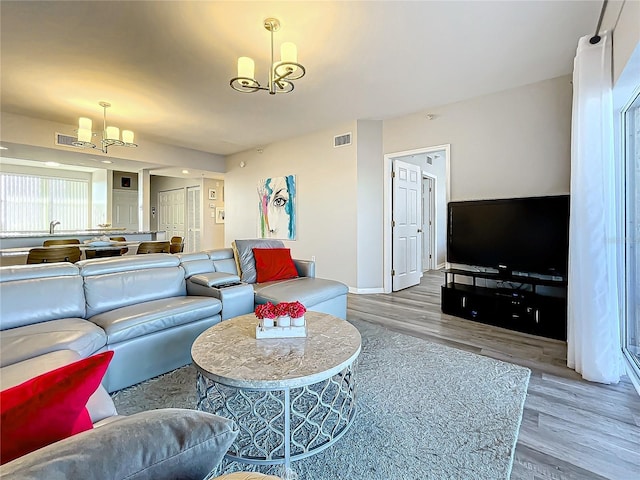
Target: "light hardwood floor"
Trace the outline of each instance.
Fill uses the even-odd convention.
[[[486,325],[444,314],[440,311],[440,287],[443,282],[443,273],[435,271],[426,273],[420,285],[390,294],[358,295],[349,294],[347,319],[358,319],[385,326],[393,330],[531,368],[532,373],[519,434],[511,480],[558,480],[595,479],[640,480],[640,398],[627,376],[618,385],[603,385],[585,381],[574,371],[566,367],[567,343]]]

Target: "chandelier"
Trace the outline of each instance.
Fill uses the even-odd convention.
[[[250,57],[238,57],[238,76],[231,79],[230,86],[235,90],[244,93],[251,93],[261,90],[268,91],[269,94],[273,95],[277,93],[290,93],[294,88],[292,81],[303,77],[306,72],[305,68],[297,62],[297,50],[296,45],[290,42],[286,42],[281,45],[281,59],[278,63],[274,61],[274,32],[278,31],[280,27],[280,23],[278,19],[274,18],[268,18],[264,20],[264,28],[270,32],[271,40],[271,61],[267,86],[262,86],[254,77],[255,63]]]
[[[107,126],[106,114],[107,108],[111,107],[110,103],[102,101],[98,103],[103,109],[103,124],[102,137],[99,150],[106,154],[108,153],[108,147],[115,146],[135,147],[139,146],[134,141],[134,133],[130,130],[122,130],[122,139],[120,139],[120,131],[118,127],[112,126]],[[77,141],[71,143],[73,146],[81,148],[99,148],[92,142],[92,138],[95,134],[92,131],[92,120],[86,117],[80,117],[78,130]]]

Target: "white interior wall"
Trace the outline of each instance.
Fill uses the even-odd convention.
[[[619,1],[610,1],[607,6],[600,31],[613,30],[613,78],[615,84],[620,77],[635,49],[640,43],[640,1],[636,0],[631,0]]]
[[[432,145],[451,144],[451,185],[450,200],[459,200],[561,194],[569,192],[570,141],[572,89],[569,75],[530,85],[431,109],[427,112],[435,116],[432,120],[427,119],[426,112],[385,120],[383,125],[384,153],[391,153],[422,148]]]
[[[226,163],[225,188],[226,217],[225,224],[225,246],[230,246],[232,241],[238,239],[256,238],[258,231],[258,197],[256,188],[259,180],[275,176],[296,175],[297,203],[296,209],[297,225],[297,237],[295,241],[283,241],[294,258],[309,259],[315,255],[317,276],[339,280],[353,288],[357,283],[357,205],[358,199],[357,176],[356,121],[338,125],[331,129],[275,143],[264,147],[262,152],[251,150],[228,156]],[[354,136],[352,146],[333,148],[333,136],[351,131]]]
[[[382,121],[368,121],[358,120],[357,125],[357,237],[357,281],[351,290],[360,293],[378,293],[383,292],[380,288],[383,277],[383,263],[379,253],[384,249],[383,222],[383,201],[382,152]]]

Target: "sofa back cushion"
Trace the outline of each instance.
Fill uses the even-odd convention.
[[[279,240],[263,239],[250,239],[248,240],[236,240],[234,243],[237,255],[237,259],[240,271],[241,281],[248,283],[256,283],[257,279],[255,260],[253,250],[253,248],[259,248],[263,249],[272,248],[283,248],[284,246],[283,242]]]
[[[0,272],[0,330],[18,327],[47,321],[66,318],[82,318],[85,314],[85,305],[82,278],[79,274],[79,269],[75,265],[67,263],[58,264],[39,264],[10,267],[1,267]]]
[[[84,289],[86,304],[86,318],[108,311],[135,304],[159,299],[186,295],[185,271],[179,264],[179,259],[169,254],[148,254],[140,256],[109,258],[92,261],[84,261],[78,262],[81,274],[84,278]]]
[[[223,249],[210,250],[206,252],[213,263],[216,272],[220,272],[238,275],[240,274],[234,254],[233,248],[225,248]]]

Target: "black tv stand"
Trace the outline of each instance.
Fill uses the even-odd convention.
[[[509,329],[560,340],[566,340],[566,318],[567,304],[566,297],[567,285],[566,280],[545,279],[514,274],[510,272],[481,272],[458,269],[445,269],[445,282],[441,289],[441,308],[444,313]],[[485,279],[496,283],[496,286],[479,286],[477,279]],[[456,283],[456,276],[465,276],[471,283]],[[498,286],[509,283],[510,287]]]

